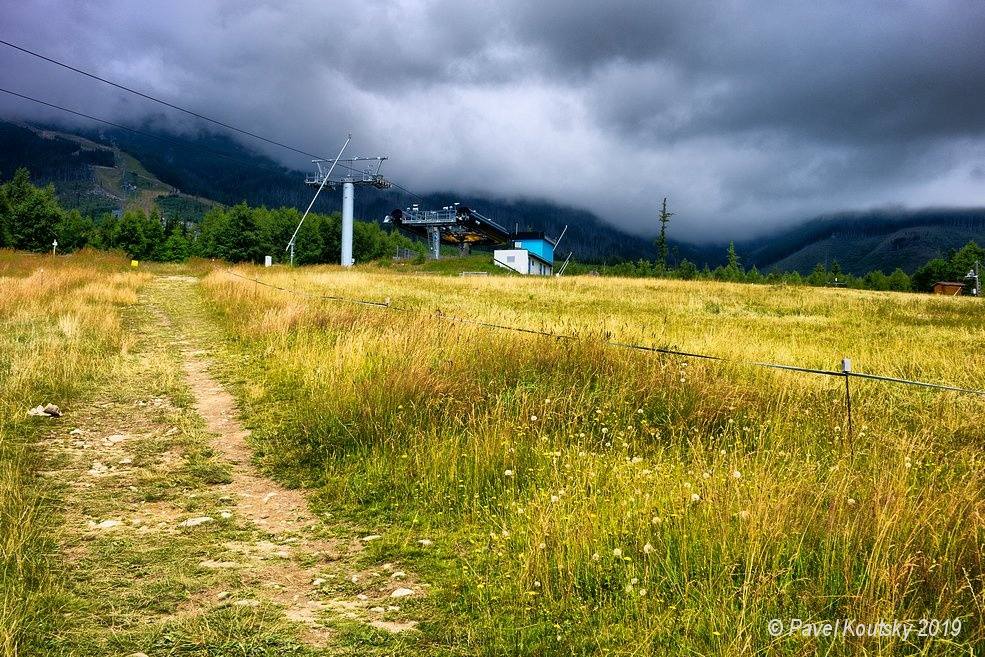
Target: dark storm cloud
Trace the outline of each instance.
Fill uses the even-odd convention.
[[[27,2],[4,9],[3,36],[185,105],[318,152],[334,152],[343,133],[353,130],[360,152],[390,152],[392,175],[409,187],[543,197],[588,208],[626,229],[650,231],[657,197],[669,195],[678,214],[677,235],[697,239],[738,236],[823,212],[880,205],[982,205],[981,171],[985,169],[985,4],[973,0],[922,2],[647,2],[640,0],[602,3],[542,2],[178,2],[151,6],[119,1],[95,3]],[[183,130],[195,127],[190,121],[10,51],[0,50],[0,85],[112,118],[135,120],[153,114]],[[6,109],[37,117],[37,109],[3,100]],[[295,166],[304,159],[266,149]]]

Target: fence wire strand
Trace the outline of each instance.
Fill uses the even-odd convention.
[[[605,345],[617,348],[690,358],[709,360],[738,365],[788,371],[825,376],[866,379],[876,381],[985,396],[985,390],[974,389],[942,384],[860,372],[817,369],[777,363],[737,360],[711,355],[640,344],[621,342],[606,338]],[[399,312],[410,312],[415,309],[393,305],[389,301],[383,302],[332,295],[323,295],[274,285],[258,279],[245,276],[229,269],[223,271],[231,276],[292,295],[317,300],[342,302],[374,307]],[[450,322],[473,325],[485,328],[549,337],[559,340],[578,340],[579,335],[556,333],[537,329],[499,324],[446,314],[437,308],[434,316]]]

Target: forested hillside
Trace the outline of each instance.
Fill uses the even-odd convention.
[[[125,207],[125,195],[148,187],[161,195],[141,206],[148,213],[155,207],[166,217],[196,198],[199,203],[181,218],[198,221],[208,208],[207,201],[231,206],[244,201],[253,206],[306,208],[313,191],[303,185],[304,172],[288,169],[224,136],[203,132],[196,136],[175,136],[143,129],[158,138],[115,129],[68,132],[63,127],[49,126],[41,128],[4,123],[0,132],[0,177],[9,177],[18,166],[27,166],[36,182],[55,184],[61,202],[88,215]],[[500,200],[463,195],[450,191],[414,197],[396,189],[382,191],[361,188],[355,199],[355,217],[379,223],[390,210],[417,202],[423,207],[439,207],[454,202],[464,203],[504,225],[543,230],[556,238],[567,224],[568,230],[558,252],[573,251],[577,259],[594,262],[609,262],[653,256],[651,241],[619,231],[588,212],[537,200]],[[341,203],[339,194],[323,194],[313,209],[323,213],[339,212]],[[693,248],[678,244],[679,256],[699,260]],[[112,167],[114,152],[117,165],[111,177],[99,168]],[[127,171],[127,185],[117,181]],[[127,169],[119,159],[129,160]]]
[[[213,204],[232,205],[245,201],[251,205],[304,210],[313,192],[303,184],[303,172],[289,169],[227,137],[208,132],[177,136],[144,128],[145,135],[117,129],[72,131],[56,126],[41,127],[0,123],[0,179],[10,177],[18,166],[27,166],[35,182],[54,184],[58,199],[65,207],[93,217],[105,212],[139,209],[148,214],[156,210],[166,219],[198,223]],[[744,264],[763,270],[797,271],[808,276],[819,264],[861,276],[874,270],[889,273],[898,268],[911,274],[930,259],[944,256],[970,242],[985,243],[985,209],[941,210],[846,213],[815,219],[765,237],[734,241]],[[423,207],[439,207],[456,201],[466,204],[505,226],[544,231],[555,238],[567,226],[568,230],[557,252],[564,258],[570,250],[577,261],[608,264],[654,258],[657,250],[649,239],[624,233],[587,211],[534,199],[494,199],[463,195],[450,190],[413,197],[395,188],[383,191],[362,187],[354,200],[356,218],[378,223],[391,209],[417,202]],[[686,260],[700,267],[725,266],[728,235],[722,241],[696,245],[669,240],[671,266]],[[327,215],[340,210],[340,194],[323,194],[314,208]],[[686,209],[679,209],[677,221],[686,220]]]

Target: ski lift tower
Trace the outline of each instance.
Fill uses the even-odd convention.
[[[318,171],[306,176],[305,185],[318,188],[324,185],[332,189],[342,186],[341,265],[345,267],[353,266],[352,252],[353,248],[353,211],[354,191],[356,185],[370,186],[379,189],[388,189],[393,184],[380,173],[383,163],[389,157],[382,156],[378,157],[357,157],[335,161],[318,159],[312,160]],[[332,168],[334,161],[337,168],[333,175]]]
[[[979,261],[976,261],[971,269],[965,277],[965,280],[969,281],[972,287],[971,292],[972,296],[978,296],[982,294],[980,279],[980,270],[981,266]]]

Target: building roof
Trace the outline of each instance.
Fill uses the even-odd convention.
[[[556,246],[556,241],[546,237],[545,233],[541,231],[526,231],[522,232],[516,232],[511,237],[512,240],[543,240],[549,243],[553,246]]]

